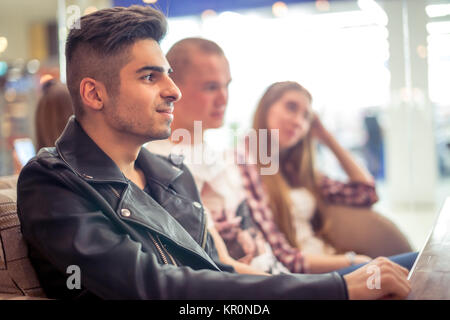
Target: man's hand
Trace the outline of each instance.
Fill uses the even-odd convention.
[[[408,270],[384,257],[379,257],[355,271],[343,276],[347,284],[349,299],[356,300],[364,300],[368,299],[372,300],[377,299],[403,299],[407,297],[411,290],[411,286],[407,278],[408,274]]]

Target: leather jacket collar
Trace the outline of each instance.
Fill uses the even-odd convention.
[[[112,182],[128,183],[126,178],[111,158],[100,149],[95,143],[86,133],[73,115],[69,121],[61,136],[56,142],[56,149],[61,157],[72,170],[80,176],[91,181]],[[158,156],[151,153],[144,148],[141,148],[137,160],[138,166],[142,169],[146,176],[150,176],[166,186],[170,185],[182,172],[182,170],[169,164]]]

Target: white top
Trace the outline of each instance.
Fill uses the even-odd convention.
[[[311,224],[310,221],[316,209],[316,201],[312,193],[305,188],[297,188],[291,190],[292,209],[291,208],[295,223],[295,227],[297,231],[297,241],[300,245],[301,250],[303,253],[314,254],[335,254],[335,249],[321,239],[316,237]]]

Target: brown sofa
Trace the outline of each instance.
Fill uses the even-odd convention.
[[[369,208],[358,208],[342,206],[329,206],[321,212],[325,223],[324,233],[323,237],[330,243],[340,252],[354,251],[374,258],[381,256],[389,256],[412,251],[412,247],[407,239],[394,223],[381,214]]]
[[[21,235],[16,203],[17,197],[16,188],[17,176],[0,177],[0,299],[41,299],[45,297],[34,270],[28,257],[26,245]],[[382,255],[386,256],[411,251],[411,247],[405,237],[393,223],[381,215],[369,209],[359,209],[335,206],[331,206],[322,211],[322,216],[328,220],[325,236],[339,251],[354,251],[374,257]]]
[[[27,248],[20,231],[20,225],[16,210],[16,192],[17,176],[0,177],[0,299],[41,299],[46,297],[41,288],[35,272],[28,257]]]

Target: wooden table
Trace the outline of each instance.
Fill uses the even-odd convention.
[[[441,210],[433,228],[426,241],[424,246],[419,255],[410,273],[409,278],[411,282],[412,290],[408,298],[410,300],[436,300],[441,299],[450,300],[450,197],[448,197],[445,202]]]

